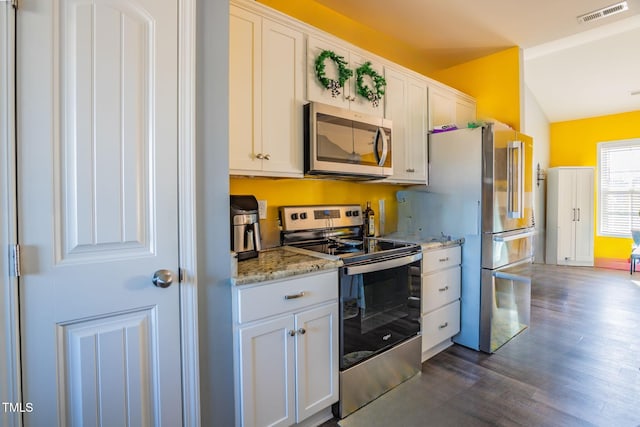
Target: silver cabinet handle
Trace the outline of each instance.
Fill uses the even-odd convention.
[[[448,285],[443,288],[441,288],[437,289],[441,292],[444,292],[448,290],[449,289]]]
[[[406,172],[410,173],[414,173],[415,171],[415,169],[411,168],[407,169],[406,168]]]
[[[446,322],[444,323],[440,325],[439,324],[439,329],[443,329],[447,327],[448,327],[448,322]]]
[[[285,295],[284,298],[286,300],[294,299],[303,297],[306,294],[304,293],[306,292],[302,291],[296,294],[289,295]]]
[[[160,269],[155,272],[152,278],[152,282],[156,287],[165,288],[169,287],[173,282],[173,276],[171,271],[166,269]]]
[[[266,160],[270,160],[270,154],[266,154],[262,157]]]
[[[261,153],[258,153],[254,156],[258,159],[263,159],[264,157],[265,156]]]
[[[445,262],[449,260],[449,257],[445,257],[447,258],[441,258],[440,257],[439,262]]]
[[[580,208],[577,208],[577,221],[580,221]]]
[[[298,333],[302,335],[303,335],[307,332],[306,331],[304,328],[300,328],[297,330],[297,334]]]
[[[293,336],[292,337],[296,335],[296,331],[295,330],[291,330],[288,332],[289,336]]]

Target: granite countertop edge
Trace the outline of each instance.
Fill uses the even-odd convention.
[[[421,245],[423,251],[430,250],[444,249],[445,248],[462,245],[465,241],[464,237],[453,238],[423,237],[415,235],[409,235],[392,233],[392,234],[382,237],[385,239],[403,242],[413,243]]]
[[[236,276],[231,278],[232,285],[239,286],[253,284],[286,278],[310,273],[336,269],[343,265],[342,261],[337,257],[325,255],[302,249],[285,246],[266,249],[260,252],[258,257],[238,262],[238,271]]]

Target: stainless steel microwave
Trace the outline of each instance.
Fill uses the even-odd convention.
[[[305,106],[305,130],[305,174],[319,176],[337,176],[358,179],[378,179],[387,177],[393,174],[393,155],[392,124],[389,120],[335,107],[317,103],[310,103]]]

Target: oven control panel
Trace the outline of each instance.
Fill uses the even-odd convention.
[[[283,231],[289,231],[308,230],[339,227],[344,227],[361,226],[363,222],[361,205],[308,205],[306,206],[284,206],[279,208],[279,214],[280,224]]]

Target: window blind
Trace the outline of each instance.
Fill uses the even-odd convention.
[[[640,228],[640,139],[602,143],[598,144],[599,194],[598,214],[598,234],[621,237],[629,237],[632,228]]]

